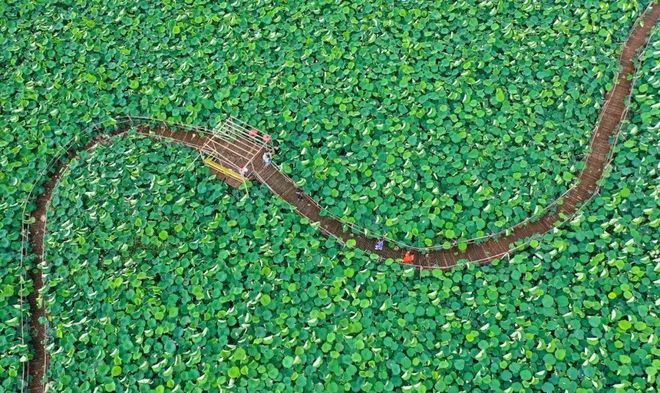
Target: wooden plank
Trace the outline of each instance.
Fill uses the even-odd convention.
[[[244,177],[240,174],[224,166],[219,163],[208,158],[204,159],[204,163],[218,172],[226,176],[243,183],[248,181],[248,179]]]

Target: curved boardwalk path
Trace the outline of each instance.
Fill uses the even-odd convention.
[[[589,200],[598,190],[597,183],[602,176],[612,148],[610,140],[617,132],[625,116],[626,102],[632,91],[632,77],[635,71],[633,60],[640,48],[644,46],[652,30],[660,15],[660,4],[655,4],[643,16],[632,32],[624,45],[620,61],[621,69],[614,88],[606,97],[606,103],[602,109],[600,120],[593,136],[591,152],[586,159],[585,167],[575,184],[558,202],[558,207],[555,212],[548,213],[535,222],[527,222],[513,227],[508,235],[489,239],[481,243],[470,243],[465,251],[460,251],[455,247],[448,250],[431,250],[426,253],[416,252],[415,264],[423,268],[452,268],[461,260],[465,260],[486,263],[509,254],[513,251],[515,242],[533,235],[546,233],[566,217],[574,215],[581,204]],[[374,251],[376,239],[355,235],[342,229],[342,224],[334,219],[320,216],[320,208],[314,204],[308,195],[300,202],[295,195],[295,186],[289,178],[273,168],[265,168],[260,170],[260,177],[276,193],[296,208],[298,212],[314,222],[320,222],[320,228],[342,240],[355,239],[358,248],[375,253],[384,258],[401,259],[403,251],[388,245],[381,251]]]
[[[598,190],[597,183],[602,176],[612,149],[610,139],[615,136],[626,113],[626,102],[632,91],[632,77],[635,71],[633,59],[644,45],[660,15],[660,4],[654,4],[639,20],[624,46],[620,61],[621,70],[614,88],[608,95],[592,140],[591,151],[586,159],[585,168],[572,189],[560,198],[556,211],[547,214],[535,222],[526,222],[513,227],[507,236],[490,238],[482,243],[470,243],[465,251],[460,251],[455,247],[448,250],[431,250],[427,253],[416,252],[415,264],[421,268],[452,268],[461,260],[485,263],[509,254],[515,250],[515,242],[533,235],[546,233],[560,222],[576,213],[580,205],[590,199]],[[297,209],[298,213],[320,224],[320,229],[327,235],[335,236],[343,241],[354,239],[357,247],[376,254],[383,258],[401,259],[404,250],[386,244],[382,251],[374,250],[376,239],[358,235],[343,229],[343,224],[333,218],[322,216],[320,207],[306,194],[300,200],[295,194],[296,184],[273,166],[266,167],[260,162],[254,165],[256,178]],[[43,288],[43,272],[38,268],[29,273],[35,289],[27,298],[32,311],[30,320],[32,339],[35,348],[34,357],[28,362],[29,392],[44,393],[45,372],[48,364],[46,348],[46,328],[40,321],[46,318],[45,310],[40,303],[37,295]],[[29,241],[40,267],[44,260],[44,242],[47,212],[52,194],[67,166],[66,160],[58,160],[55,165],[55,173],[46,183],[43,191],[36,199],[37,209],[33,212],[34,222],[29,225]],[[138,132],[171,140],[201,150],[208,137],[191,132],[165,126],[153,128],[138,126]],[[112,142],[106,134],[95,139],[81,149],[67,151],[66,157],[73,160],[81,151],[94,149],[99,144]],[[121,127],[111,135],[117,136],[127,129]],[[227,155],[231,156],[231,151],[225,151]]]

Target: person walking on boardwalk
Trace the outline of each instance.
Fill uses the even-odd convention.
[[[249,178],[250,173],[248,168],[249,167],[245,166],[240,169],[240,174],[245,178]]]
[[[385,239],[381,237],[376,243],[375,246],[375,250],[378,251],[382,251],[384,248]]]
[[[263,154],[262,158],[266,167],[270,166],[272,162],[272,157],[271,153],[267,151]]]
[[[414,262],[415,256],[410,251],[406,251],[405,256],[404,254],[403,262],[407,264],[410,264]]]
[[[297,198],[298,201],[300,201],[302,200],[304,196],[304,192],[299,188],[297,188],[295,192],[295,194]]]

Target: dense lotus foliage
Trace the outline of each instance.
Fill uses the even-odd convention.
[[[273,74],[273,84],[305,104],[282,105],[285,120],[283,154],[294,178],[306,179],[305,189],[320,198],[332,213],[374,231],[414,245],[439,245],[503,230],[531,215],[537,214],[571,184],[578,172],[605,90],[610,87],[617,67],[620,45],[642,5],[618,1],[608,5],[596,2],[572,3],[568,8],[564,2],[486,2],[477,7],[472,2],[441,2],[408,3],[400,9],[390,9],[387,1],[372,7],[358,7],[319,18],[300,16],[300,23],[312,36],[295,47],[294,53],[301,56],[302,64],[285,56],[281,61],[285,75]],[[280,48],[279,41],[269,45],[257,40],[256,47]],[[272,97],[273,92],[264,86],[264,97]],[[265,29],[279,31],[279,24]],[[300,160],[289,159],[300,154]]]
[[[17,301],[25,272],[19,265],[22,203],[37,176],[54,156],[58,145],[81,133],[90,122],[125,114],[154,116],[194,124],[210,124],[230,113],[273,132],[282,146],[277,158],[296,179],[308,179],[304,187],[340,215],[409,242],[443,241],[447,227],[460,238],[496,230],[531,214],[566,187],[577,171],[576,159],[582,154],[603,95],[615,72],[619,45],[647,1],[574,1],[569,7],[550,1],[482,2],[480,8],[463,1],[387,6],[382,3],[301,2],[288,8],[269,2],[189,2],[69,1],[64,3],[20,0],[0,4],[0,245],[0,391],[15,391],[29,347],[20,344],[20,317],[28,311]],[[250,225],[214,228],[230,238],[212,257],[227,261],[208,274],[214,279],[226,274],[220,287],[180,275],[172,292],[193,281],[224,306],[237,299],[235,314],[196,319],[193,305],[188,318],[200,326],[223,317],[232,323],[215,328],[218,345],[252,342],[225,367],[234,354],[220,352],[203,360],[219,366],[198,382],[204,370],[191,347],[201,338],[185,330],[192,322],[172,317],[158,333],[177,348],[190,348],[186,370],[173,385],[234,383],[235,391],[269,384],[295,388],[327,374],[340,389],[357,380],[358,367],[378,357],[357,359],[352,319],[393,318],[389,324],[359,338],[364,345],[392,358],[360,378],[374,390],[404,386],[431,391],[465,378],[489,391],[491,379],[500,385],[599,389],[599,384],[643,390],[655,383],[658,361],[653,285],[657,280],[657,185],[658,77],[641,82],[635,98],[634,125],[627,129],[606,191],[577,223],[516,257],[514,264],[417,280],[397,266],[379,265],[360,252],[346,251],[322,238],[266,192],[255,187],[248,203],[215,182],[206,182],[213,193],[196,191],[218,203],[210,207],[222,217],[251,217]],[[115,360],[114,348],[99,358],[86,351],[79,358],[107,362],[110,370],[70,369],[65,351],[54,353],[53,383],[82,389],[95,378],[109,388],[160,386],[169,391],[168,368],[140,370],[141,363]],[[272,288],[253,290],[271,294],[267,306],[253,304],[228,289],[246,277],[263,283],[263,277],[276,277]],[[110,348],[111,339],[141,327],[112,319],[105,336],[83,338],[89,348]],[[69,323],[100,305],[67,298],[53,300],[78,307],[58,310],[53,319]],[[300,328],[314,310],[330,305],[325,317],[337,328],[333,339],[316,327]],[[252,323],[244,335],[243,322],[257,307],[274,315],[272,325]],[[83,336],[84,324],[65,327],[54,351]],[[271,329],[276,349],[254,361],[256,349],[267,345],[256,326]],[[304,286],[325,287],[327,296],[320,301],[292,297]],[[425,296],[443,318],[408,312]],[[507,333],[511,342],[492,359],[476,357],[486,344],[505,343]],[[277,255],[253,251],[249,259],[237,256],[250,241],[281,252]],[[315,369],[305,354],[318,338],[323,363]],[[251,361],[264,363],[259,382],[242,374]],[[210,299],[188,294],[175,302],[183,316],[191,303]],[[188,273],[192,262],[170,260],[168,247],[162,263]],[[166,241],[204,240],[201,231],[180,239],[168,228]],[[197,249],[196,266],[214,268],[213,260]],[[429,181],[447,195],[435,201],[428,198]],[[188,164],[193,157],[175,150],[164,156]],[[178,197],[194,189],[191,179],[170,192]],[[144,171],[157,176],[166,162],[160,158]],[[102,285],[119,262],[114,261],[95,280]],[[125,294],[110,306],[132,311]],[[55,280],[50,292],[81,284]],[[658,56],[646,60],[643,73],[651,75]],[[168,315],[171,300],[152,306]],[[290,296],[283,308],[272,302],[281,294]],[[484,360],[490,362],[481,374],[471,371]],[[544,308],[545,293],[554,298],[549,311]],[[148,289],[166,285],[150,277]],[[203,171],[193,171],[195,181],[209,176]],[[138,247],[131,256],[137,261],[145,250]],[[160,214],[142,205],[139,214]],[[94,244],[110,241],[97,232]],[[501,167],[502,153],[514,165]],[[128,236],[124,227],[108,236]],[[393,302],[380,312],[385,296]],[[145,331],[155,318],[143,318]],[[440,327],[427,335],[427,324]],[[138,353],[137,346],[120,352]],[[138,379],[151,373],[152,382]],[[69,217],[84,227],[81,217]],[[276,215],[279,225],[267,224]]]
[[[644,61],[633,102],[631,123],[625,126],[611,173],[603,184],[603,190],[581,214],[554,233],[533,240],[528,248],[506,261],[444,273],[407,269],[323,238],[308,223],[261,187],[252,187],[247,197],[212,178],[204,167],[195,166],[195,152],[133,136],[80,158],[62,181],[54,199],[48,242],[48,302],[53,333],[50,379],[55,391],[88,391],[99,385],[106,391],[210,391],[222,387],[236,392],[337,391],[494,391],[599,391],[612,388],[622,391],[651,391],[656,384],[658,355],[656,297],[659,212],[657,202],[660,113],[657,108],[659,80],[651,71],[657,63],[660,43],[656,40]]]

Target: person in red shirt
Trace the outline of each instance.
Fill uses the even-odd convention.
[[[405,256],[404,254],[403,262],[407,264],[410,264],[414,262],[414,253],[413,255],[410,251],[406,251]]]

